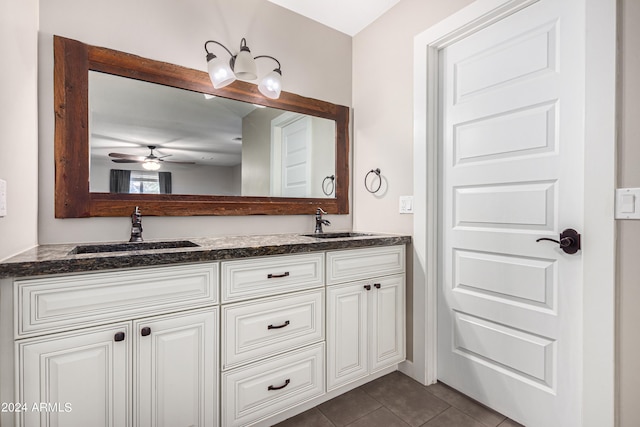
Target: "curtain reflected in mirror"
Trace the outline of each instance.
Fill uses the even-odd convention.
[[[172,194],[172,178],[170,172],[157,172],[132,170],[110,169],[110,180],[109,187],[110,193],[148,194]]]

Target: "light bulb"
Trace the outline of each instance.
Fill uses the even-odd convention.
[[[265,96],[272,99],[276,99],[279,98],[281,91],[281,71],[278,69],[273,70],[273,71],[263,78],[258,87],[259,91]]]
[[[160,169],[161,166],[158,160],[147,160],[143,162],[142,166],[145,170],[156,171]]]
[[[212,54],[207,55],[208,61],[207,65],[210,78],[215,89],[219,89],[228,85],[235,81],[236,77],[228,63]]]

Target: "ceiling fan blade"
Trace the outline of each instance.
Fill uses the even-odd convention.
[[[166,163],[181,164],[196,164],[196,162],[190,161],[176,161],[160,160]]]
[[[119,163],[142,163],[145,161],[141,160],[125,159],[112,159],[112,162]]]
[[[143,161],[147,157],[127,154],[121,153],[108,153],[109,157],[113,157],[117,158],[130,160]]]

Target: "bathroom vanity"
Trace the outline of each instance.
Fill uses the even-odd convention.
[[[405,248],[411,239],[406,236],[345,234],[341,238],[319,238],[301,235],[252,236],[191,239],[195,247],[78,254],[75,245],[41,246],[0,264],[0,398],[7,411],[0,413],[2,425],[30,426],[218,426],[271,425],[396,369],[405,358]]]

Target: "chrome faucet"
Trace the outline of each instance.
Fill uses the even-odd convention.
[[[328,214],[320,208],[317,208],[315,218],[315,229],[314,233],[323,233],[322,225],[330,226],[331,222],[327,220],[322,218],[322,214]]]
[[[131,228],[131,236],[129,242],[143,242],[142,233],[143,229],[141,219],[141,214],[140,210],[138,206],[136,206],[134,211],[131,216],[132,227]]]

